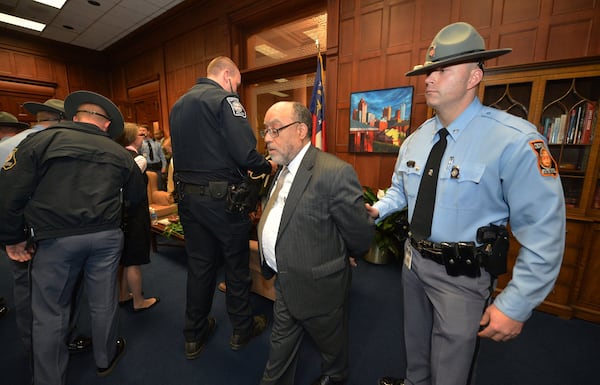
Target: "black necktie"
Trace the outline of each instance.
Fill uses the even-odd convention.
[[[152,146],[150,142],[151,141],[147,141],[148,146],[149,150],[149,160],[154,160],[154,156]]]
[[[440,138],[437,143],[433,146],[428,158],[426,164],[419,187],[418,193],[410,226],[412,237],[417,240],[428,239],[431,233],[431,228],[435,202],[440,163],[446,147],[448,131],[444,128],[438,131]]]

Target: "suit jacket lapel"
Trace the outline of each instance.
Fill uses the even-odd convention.
[[[287,225],[293,214],[297,205],[300,200],[305,189],[312,176],[312,171],[318,151],[316,148],[311,145],[308,149],[297,171],[286,200],[279,228],[278,239]]]

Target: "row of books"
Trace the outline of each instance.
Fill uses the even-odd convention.
[[[593,131],[597,115],[598,102],[586,101],[573,108],[567,113],[552,117],[543,117],[540,131],[547,139],[549,144],[591,144],[593,137]]]

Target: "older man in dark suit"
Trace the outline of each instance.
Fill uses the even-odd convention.
[[[366,253],[372,241],[373,230],[364,205],[360,183],[351,165],[310,145],[312,125],[310,113],[306,107],[296,102],[280,102],[273,105],[265,115],[265,128],[262,132],[271,158],[282,167],[264,210],[258,229],[264,276],[268,278],[276,273],[274,315],[269,358],[260,385],[293,384],[299,347],[305,332],[313,339],[322,355],[321,375],[312,385],[344,384],[348,374],[348,297],[351,281],[350,257],[359,257]]]

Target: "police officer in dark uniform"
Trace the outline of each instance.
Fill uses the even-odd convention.
[[[187,296],[184,331],[186,359],[197,358],[216,326],[215,319],[209,316],[212,305],[218,267],[223,261],[227,286],[226,299],[227,310],[233,327],[230,345],[233,350],[240,349],[267,327],[267,318],[263,315],[253,317],[249,299],[251,281],[249,269],[249,235],[251,224],[248,211],[252,211],[239,202],[237,192],[243,191],[243,181],[249,171],[261,174],[273,174],[277,167],[256,151],[256,139],[246,117],[246,112],[235,93],[241,82],[241,74],[235,63],[229,57],[217,57],[208,64],[206,78],[200,78],[195,85],[174,104],[170,116],[170,124],[179,215],[185,234],[185,242],[188,261]]]
[[[117,337],[117,270],[123,244],[123,233],[121,229],[122,202],[125,198],[135,208],[147,194],[140,170],[127,151],[113,140],[123,129],[123,118],[117,107],[109,100],[101,95],[86,91],[76,91],[65,98],[65,112],[72,122],[64,121],[29,136],[12,151],[0,172],[0,240],[11,260],[23,262],[31,260],[31,283],[33,323],[32,335],[33,345],[34,384],[39,385],[66,385],[66,372],[69,356],[66,340],[72,297],[79,276],[83,273],[90,308],[94,354],[98,376],[108,376],[125,350],[125,340]]]

